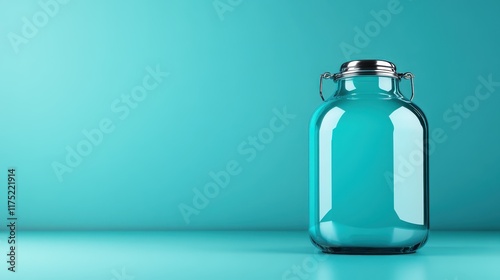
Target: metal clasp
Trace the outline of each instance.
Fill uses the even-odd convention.
[[[319,89],[319,93],[322,100],[325,101],[325,99],[323,95],[323,90],[322,86],[323,82],[323,79],[332,79],[334,82],[338,80],[337,79],[341,78],[341,74],[331,74],[330,72],[326,72],[320,75]],[[407,72],[403,73],[397,73],[397,77],[400,79],[408,79],[410,80],[411,88],[411,95],[410,100],[411,102],[414,98],[414,74],[410,72]]]
[[[408,79],[410,80],[411,88],[411,95],[410,100],[411,102],[414,98],[414,74],[413,74],[410,72],[406,72],[404,73],[399,73],[398,76],[401,80],[401,78]]]
[[[323,102],[325,99],[322,92],[322,85],[323,79],[333,79],[335,82],[336,78],[336,74],[331,74],[330,72],[326,72],[320,75],[319,92],[320,96]]]

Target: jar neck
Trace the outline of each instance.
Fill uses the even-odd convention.
[[[403,98],[399,90],[399,80],[395,78],[374,76],[357,76],[355,77],[344,78],[338,81],[338,89],[334,96],[336,97],[361,98],[369,97],[370,98]]]

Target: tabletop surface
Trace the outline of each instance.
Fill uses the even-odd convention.
[[[500,279],[500,232],[431,232],[428,243],[415,254],[375,256],[357,255],[329,255],[320,253],[310,242],[306,231],[199,231],[97,232],[86,231],[78,232],[26,231],[17,234],[16,273],[8,271],[9,264],[2,260],[0,279],[30,279],[135,280],[158,279],[288,279],[292,280],[313,279],[403,279],[407,280],[428,279],[452,280],[475,279]],[[0,247],[4,260],[9,252],[6,242],[2,241]],[[2,239],[6,240],[5,231]]]

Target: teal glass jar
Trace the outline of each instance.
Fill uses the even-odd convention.
[[[358,60],[343,63],[338,74],[323,73],[320,79],[320,95],[323,99],[322,85],[323,79],[333,79],[338,85],[336,92],[314,112],[310,125],[310,147],[309,232],[312,242],[323,251],[329,253],[362,254],[387,254],[412,253],[424,245],[427,239],[429,226],[428,155],[428,124],[423,112],[413,102],[413,73],[397,73],[394,63],[381,60]],[[411,81],[411,98],[407,99],[400,91],[400,83],[404,78]]]

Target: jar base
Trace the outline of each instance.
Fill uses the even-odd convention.
[[[421,242],[412,246],[402,247],[361,247],[339,246],[323,246],[319,244],[312,240],[314,244],[320,249],[321,249],[323,253],[334,254],[339,254],[362,255],[384,255],[407,254],[412,254],[416,252],[425,242]]]

